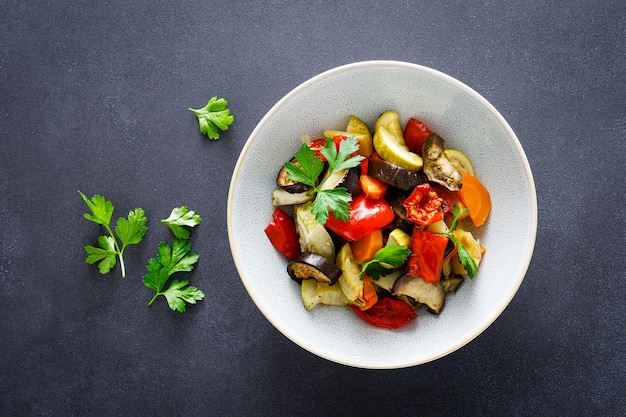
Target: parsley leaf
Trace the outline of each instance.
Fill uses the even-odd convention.
[[[456,228],[458,224],[459,218],[466,214],[470,210],[466,209],[462,210],[460,205],[458,204],[454,204],[451,210],[451,213],[453,217],[453,220],[449,229],[450,232],[454,231]]]
[[[158,293],[154,297],[149,303],[150,306],[154,300],[160,294],[162,289],[165,285],[170,276],[167,269],[162,266],[156,258],[150,258],[147,267],[147,274],[142,277],[145,286],[152,289]]]
[[[311,211],[319,223],[324,225],[329,216],[331,210],[338,220],[350,220],[349,202],[353,199],[345,187],[339,187],[332,189],[324,189],[323,185],[330,176],[342,170],[357,166],[365,158],[361,155],[350,156],[360,148],[355,136],[350,136],[346,140],[342,140],[337,148],[332,138],[327,138],[325,145],[319,150],[328,162],[328,169],[323,178],[317,181],[324,168],[324,163],[307,144],[302,144],[295,156],[297,163],[289,162],[284,164],[288,177],[294,181],[308,185],[312,187],[308,194],[317,194],[311,206]]]
[[[101,225],[108,227],[110,223],[114,209],[112,202],[108,201],[101,195],[94,195],[90,201],[82,192],[78,191],[81,196],[93,214],[84,213],[84,218]]]
[[[458,204],[454,204],[452,208],[451,213],[454,217],[448,232],[439,233],[449,238],[456,246],[459,260],[464,267],[469,277],[470,278],[474,278],[478,270],[476,263],[466,248],[451,232],[455,230],[458,224],[459,218],[466,214],[469,210],[467,208],[463,210],[461,208]]]
[[[331,138],[327,138],[325,146],[319,150],[326,158],[330,167],[327,177],[342,170],[354,167],[360,164],[364,157],[360,155],[351,158],[350,155],[359,150],[358,142],[354,136],[350,136],[347,140],[341,141],[338,150]]]
[[[202,219],[195,211],[189,210],[187,206],[181,206],[183,207],[174,208],[168,218],[160,221],[165,224],[166,224],[177,238],[188,239],[190,236],[190,231],[183,226],[194,227],[201,223]]]
[[[450,233],[445,235],[457,246],[457,251],[460,263],[465,267],[467,273],[470,278],[474,278],[477,273],[478,268],[474,260],[463,244],[455,237]]]
[[[319,224],[324,225],[329,215],[329,207],[331,207],[335,216],[338,220],[347,221],[350,217],[350,201],[353,199],[344,187],[339,187],[334,189],[321,190],[317,192],[316,198],[311,205],[311,210]]]
[[[98,239],[98,243],[100,247],[96,247],[89,245],[84,248],[87,254],[86,263],[90,264],[90,265],[100,261],[98,265],[101,274],[106,274],[115,266],[117,253],[114,240],[111,236],[100,236]]]
[[[378,280],[381,276],[385,276],[392,272],[392,270],[384,266],[389,265],[392,267],[399,267],[405,262],[410,253],[409,249],[401,245],[396,245],[392,243],[389,243],[377,251],[374,255],[372,259],[366,262],[352,261],[363,267],[359,276],[362,280],[364,274],[366,274],[374,280]]]
[[[198,117],[200,132],[213,140],[219,139],[219,130],[226,131],[233,122],[234,118],[229,112],[227,100],[223,98],[218,98],[215,96],[212,97],[204,108],[196,109],[190,108],[188,109]]]
[[[173,280],[167,290],[162,293],[166,298],[169,306],[172,310],[176,310],[182,313],[186,310],[186,303],[192,304],[196,304],[196,301],[202,300],[205,296],[204,293],[193,286],[189,285],[187,280],[180,281],[178,280]]]
[[[310,186],[315,188],[318,177],[322,173],[324,166],[322,159],[316,156],[314,151],[304,142],[296,153],[295,157],[298,164],[291,162],[284,163],[289,178],[293,180]]]
[[[168,271],[168,275],[171,275],[176,272],[189,272],[193,270],[194,264],[198,262],[199,258],[198,254],[191,254],[191,245],[186,239],[174,239],[171,247],[162,241],[159,246],[157,259],[162,266]]]
[[[140,243],[147,231],[147,227],[145,225],[147,221],[144,210],[140,208],[136,208],[130,212],[127,218],[119,218],[116,223],[115,234],[111,228],[110,224],[114,209],[112,202],[107,200],[102,195],[95,195],[90,199],[80,191],[78,192],[89,208],[92,214],[85,213],[84,218],[95,223],[102,225],[108,233],[108,236],[104,235],[98,238],[99,247],[90,246],[85,246],[85,250],[87,255],[86,263],[93,264],[99,261],[99,270],[101,274],[106,274],[116,265],[116,257],[119,257],[122,278],[126,277],[125,266],[123,256],[124,251],[127,246]],[[118,241],[115,236],[120,240]]]
[[[147,274],[142,277],[145,286],[155,291],[156,293],[147,305],[152,305],[158,296],[162,296],[166,297],[170,309],[174,311],[185,312],[187,303],[195,304],[197,300],[202,300],[205,296],[203,292],[192,286],[188,286],[189,280],[173,280],[166,290],[165,286],[171,275],[177,272],[188,272],[194,269],[194,264],[199,260],[198,255],[189,253],[191,249],[190,243],[184,239],[174,239],[171,246],[163,242],[159,245],[157,258],[151,258],[148,263],[147,268]]]
[[[130,212],[127,219],[123,218],[119,218],[116,224],[115,232],[122,242],[122,246],[121,251],[123,251],[126,246],[140,243],[147,231],[145,224],[147,220],[144,210],[138,207]]]

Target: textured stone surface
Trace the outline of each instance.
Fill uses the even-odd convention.
[[[522,2],[362,2],[246,2],[112,0],[108,1],[0,2],[0,408],[1,415],[411,415],[626,415],[623,391],[626,360],[624,314],[624,171],[626,107],[625,3],[617,1]],[[525,280],[511,304],[491,327],[467,346],[433,363],[395,371],[353,369],[318,358],[289,341],[262,316],[241,284],[230,253],[226,225],[226,202],[231,173],[246,139],[266,111],[287,92],[315,74],[341,64],[370,59],[399,59],[435,68],[461,80],[488,99],[509,122],[526,151],[535,178],[539,212],[536,250]],[[188,205],[204,217],[191,242],[202,258],[190,278],[208,297],[182,315],[169,311],[163,299],[147,308],[151,293],[141,282],[147,259],[155,255],[159,241],[170,239],[169,231],[158,221],[179,205]],[[128,278],[121,280],[118,269],[106,277],[84,262],[83,246],[94,242],[101,230],[81,217],[86,208],[76,191],[104,195],[116,205],[115,219],[137,206],[147,210],[149,231],[143,243],[126,251]],[[189,107],[202,107],[212,95],[227,97],[236,120],[217,143],[202,137]]]

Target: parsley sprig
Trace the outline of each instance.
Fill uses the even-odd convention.
[[[324,163],[307,144],[302,144],[295,156],[297,163],[285,162],[285,168],[290,179],[310,186],[309,196],[315,194],[315,198],[311,206],[311,210],[319,224],[325,224],[331,210],[338,220],[345,221],[349,220],[351,195],[345,187],[340,187],[329,189],[323,189],[324,184],[330,176],[340,171],[357,166],[365,158],[361,155],[351,155],[360,148],[355,136],[351,136],[340,142],[338,147],[331,138],[327,138],[325,146],[320,149],[321,154],[325,157],[328,163],[328,169],[322,179],[318,180],[324,168]]]
[[[115,235],[110,225],[115,206],[104,197],[96,194],[90,199],[80,191],[77,191],[90,209],[91,213],[85,213],[84,218],[95,223],[102,225],[109,235],[102,235],[98,237],[98,247],[90,245],[84,247],[87,256],[86,261],[89,265],[99,262],[98,266],[100,274],[107,274],[116,264],[118,257],[119,259],[122,279],[126,276],[123,254],[127,246],[140,243],[147,231],[146,225],[147,220],[144,210],[139,208],[130,211],[127,218],[119,218],[116,223]]]
[[[154,290],[155,294],[148,303],[150,306],[160,295],[165,297],[171,310],[176,310],[182,313],[186,310],[186,303],[194,304],[205,297],[204,293],[195,287],[190,285],[188,280],[172,280],[171,284],[165,290],[165,286],[173,273],[180,272],[188,272],[192,271],[199,258],[197,254],[191,253],[191,244],[185,239],[174,238],[171,246],[163,242],[159,244],[157,257],[149,260],[147,267],[147,274],[142,277],[145,286]]]
[[[160,221],[165,224],[166,224],[177,238],[189,239],[190,233],[186,227],[193,227],[199,224],[202,220],[200,216],[195,211],[191,210],[186,206],[182,206],[173,209],[169,217]]]
[[[209,101],[205,107],[197,109],[190,108],[188,109],[197,116],[199,123],[199,128],[202,134],[206,135],[209,139],[214,140],[219,139],[219,130],[224,131],[228,130],[229,126],[234,122],[234,117],[230,114],[230,110],[228,108],[228,103],[226,99],[213,96]]]
[[[374,254],[371,260],[365,262],[353,261],[361,266],[361,272],[359,276],[362,280],[365,273],[374,280],[377,280],[381,277],[390,274],[393,270],[384,265],[388,265],[395,268],[402,265],[410,254],[410,250],[402,245],[397,245],[392,243],[388,243]]]
[[[459,260],[466,270],[469,277],[474,278],[477,273],[478,268],[474,260],[469,252],[465,247],[452,233],[456,228],[458,224],[459,218],[468,213],[468,208],[462,210],[458,204],[454,204],[452,208],[451,213],[454,217],[448,232],[442,232],[441,234],[449,238],[455,245],[457,247]]]
[[[166,285],[172,275],[181,272],[191,272],[199,259],[198,254],[191,253],[190,232],[186,227],[194,227],[202,222],[200,216],[186,206],[182,206],[173,209],[169,217],[161,221],[171,229],[175,237],[170,245],[164,242],[160,243],[157,252],[157,257],[149,260],[147,266],[147,274],[142,277],[145,286],[154,290],[155,294],[148,303],[149,307],[160,296],[164,296],[171,310],[181,312],[185,312],[187,303],[194,304],[198,301],[204,299],[205,295],[202,291],[193,286],[189,285],[189,281],[174,279],[166,289]]]

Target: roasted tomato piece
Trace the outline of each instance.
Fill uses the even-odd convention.
[[[407,218],[411,221],[421,226],[425,226],[434,223],[443,219],[444,213],[442,208],[443,204],[443,198],[442,200],[428,182],[416,186],[411,194],[403,203],[406,210]]]
[[[408,303],[394,298],[387,297],[381,299],[375,304],[367,310],[361,310],[359,307],[352,305],[351,309],[362,319],[373,326],[390,329],[396,329],[404,326],[414,321],[417,317],[415,310]]]
[[[441,273],[448,243],[448,238],[442,235],[428,231],[416,226],[411,237],[411,253],[409,256],[407,267],[407,273],[414,277],[421,277],[427,282],[433,284],[437,284],[440,278]]]
[[[413,152],[421,156],[422,154],[422,148],[424,143],[428,137],[432,133],[428,127],[424,123],[419,120],[415,118],[410,118],[407,123],[403,135],[406,146]]]

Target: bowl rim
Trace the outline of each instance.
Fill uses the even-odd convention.
[[[337,363],[358,368],[377,369],[399,369],[427,363],[448,355],[464,346],[476,338],[497,320],[517,293],[528,271],[535,248],[538,223],[538,208],[536,190],[533,174],[525,152],[517,136],[506,120],[496,108],[478,92],[459,80],[438,70],[419,64],[395,60],[365,60],[341,65],[324,71],[302,82],[286,94],[269,109],[257,124],[247,139],[236,162],[231,178],[227,202],[227,229],[232,256],[240,279],[250,297],[266,319],[287,338],[302,348],[322,358]],[[382,67],[422,71],[451,84],[479,102],[488,110],[507,133],[519,155],[528,187],[531,210],[529,218],[531,225],[529,238],[529,246],[514,284],[507,295],[490,317],[465,338],[452,345],[447,349],[417,361],[402,362],[392,365],[364,363],[348,360],[317,351],[292,335],[279,323],[265,311],[261,302],[250,286],[248,280],[244,274],[239,255],[235,251],[236,246],[233,229],[233,201],[235,188],[242,164],[259,133],[283,106],[302,91],[323,80],[345,72],[368,68],[380,68]]]

